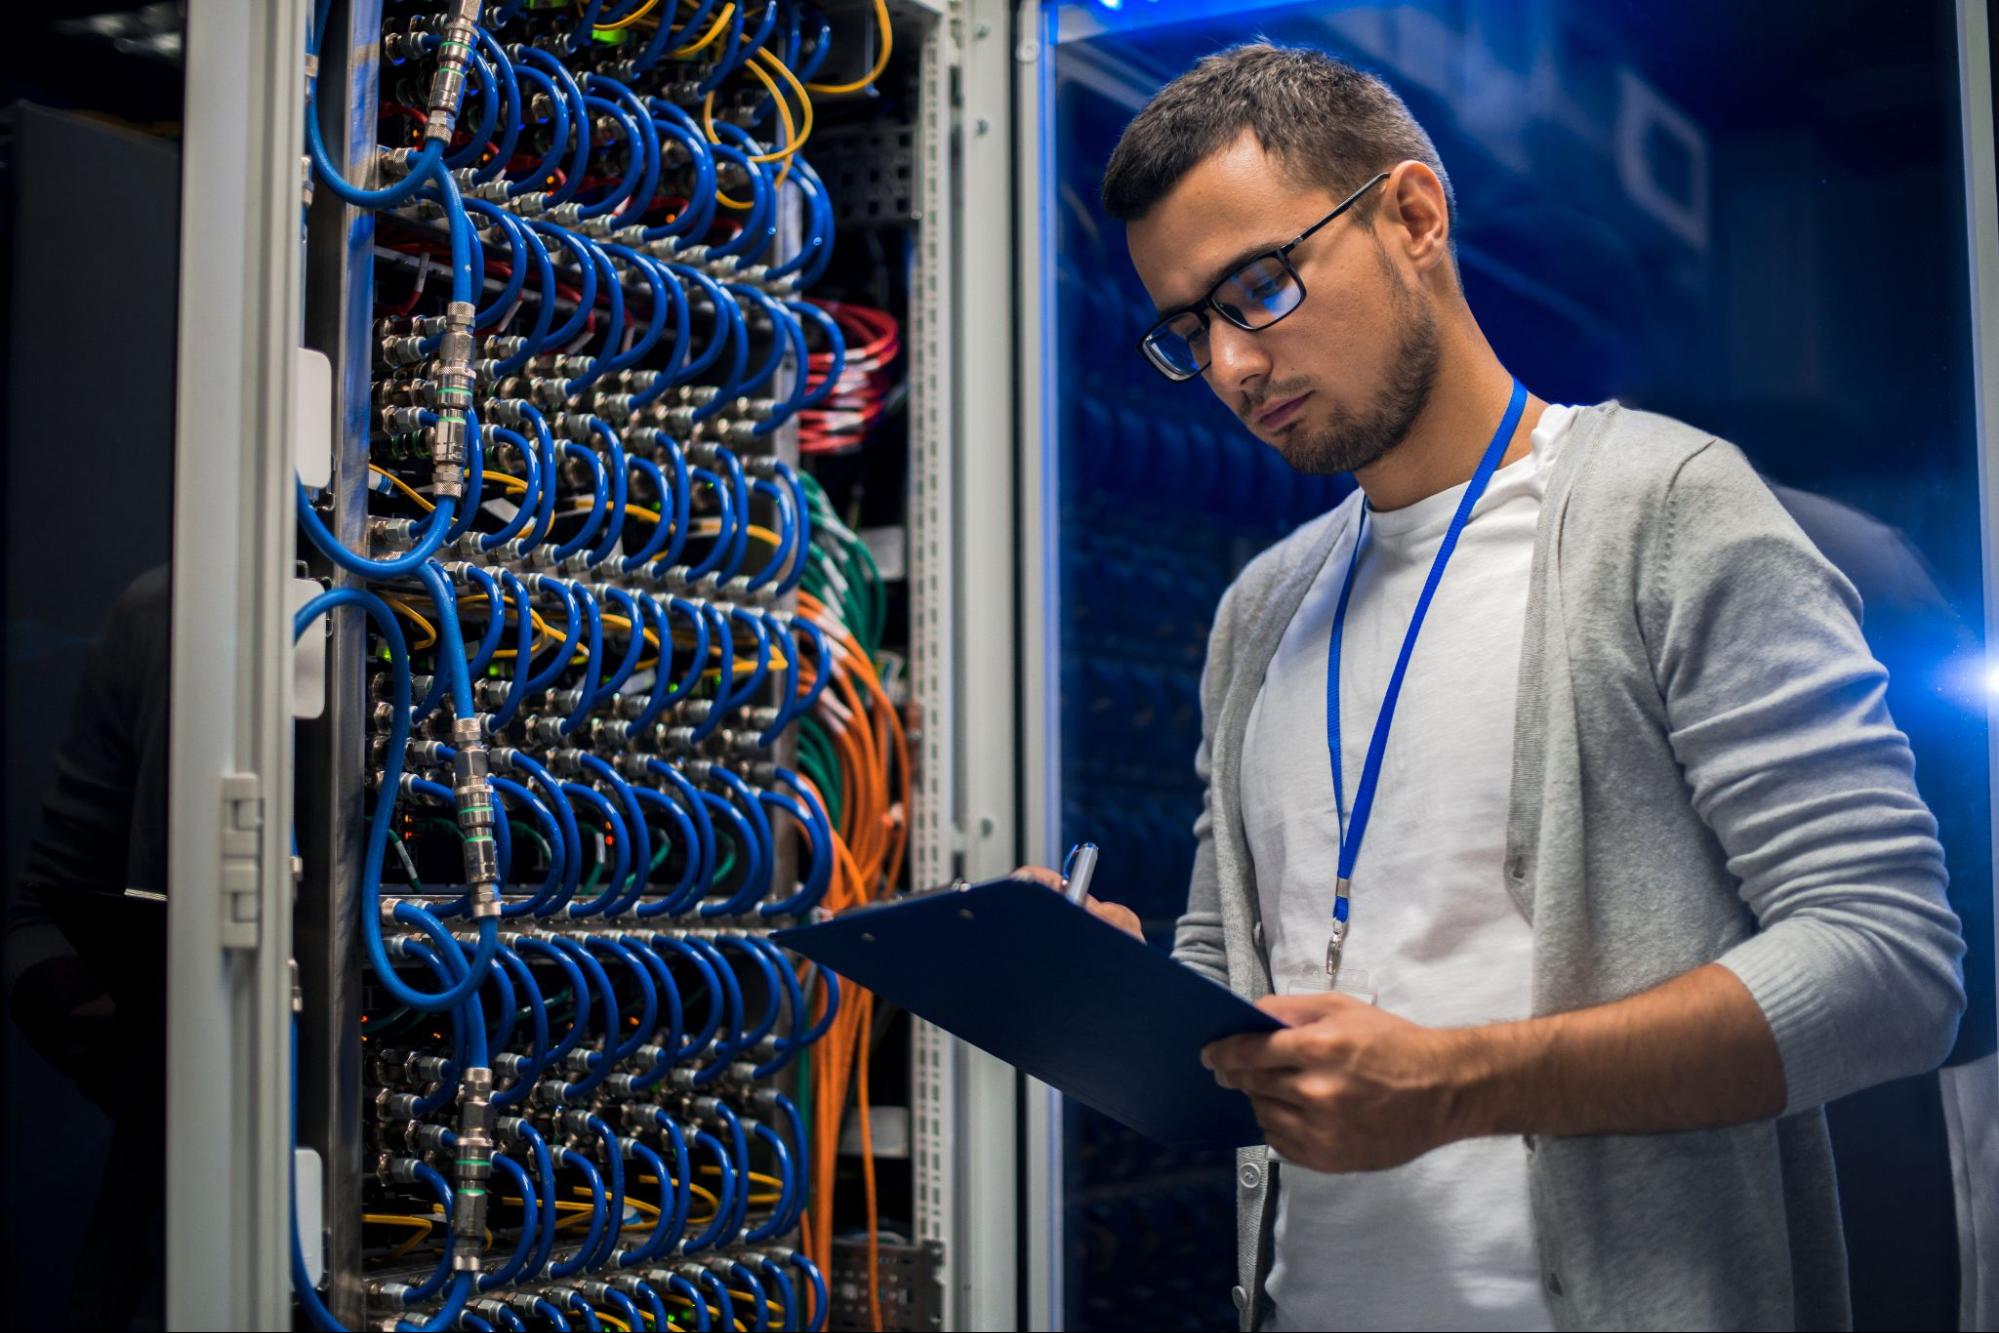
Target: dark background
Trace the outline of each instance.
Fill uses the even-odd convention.
[[[0,308],[5,310],[5,374],[0,379],[5,519],[1,532],[5,643],[0,696],[0,820],[5,830],[4,888],[11,903],[83,661],[113,602],[135,577],[170,558],[181,74],[178,65],[97,35],[59,27],[107,6],[58,0],[13,14],[0,57]],[[11,1021],[0,1022],[0,1084],[5,1090],[0,1165],[6,1192],[0,1223],[8,1323],[31,1328],[64,1328],[81,1239],[97,1193],[111,1128],[107,1118],[32,1050]]]

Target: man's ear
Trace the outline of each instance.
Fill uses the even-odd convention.
[[[1451,226],[1447,196],[1441,180],[1429,166],[1413,159],[1397,164],[1382,188],[1382,200],[1374,220],[1376,233],[1394,254],[1406,260],[1420,276],[1426,276],[1450,260]]]

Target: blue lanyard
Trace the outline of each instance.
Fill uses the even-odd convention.
[[[1330,633],[1326,691],[1326,728],[1337,814],[1341,821],[1333,918],[1327,956],[1327,972],[1336,977],[1350,911],[1351,879],[1371,812],[1392,720],[1408,664],[1428,610],[1465,525],[1507,449],[1525,407],[1527,394],[1516,378],[1506,412],[1469,483],[1436,554],[1410,620],[1373,729],[1350,816],[1345,805],[1340,724],[1339,683],[1343,626],[1354,584],[1367,518],[1365,500]]]

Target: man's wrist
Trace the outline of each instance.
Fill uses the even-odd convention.
[[[1534,1109],[1537,1098],[1547,1092],[1552,1038],[1551,1025],[1539,1019],[1469,1028],[1444,1030],[1448,1055],[1448,1089],[1446,1119],[1453,1140],[1496,1135],[1541,1132]]]

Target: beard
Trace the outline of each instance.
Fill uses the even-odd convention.
[[[1310,476],[1357,472],[1378,460],[1404,440],[1429,402],[1441,357],[1436,321],[1428,304],[1409,292],[1388,273],[1389,289],[1393,294],[1399,336],[1386,381],[1362,413],[1342,414],[1334,407],[1332,419],[1311,433],[1302,429],[1292,437],[1281,437],[1275,446],[1291,467]]]

